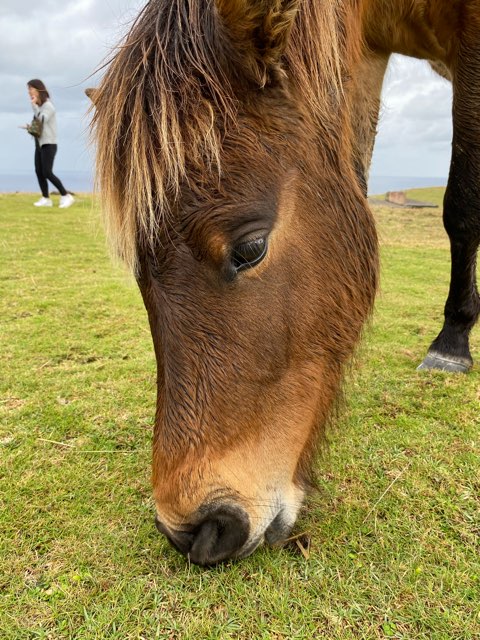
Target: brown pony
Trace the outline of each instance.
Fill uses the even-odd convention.
[[[342,377],[372,307],[377,281],[377,244],[375,230],[363,190],[373,144],[381,84],[389,53],[415,38],[401,33],[412,26],[408,12],[421,5],[456,5],[463,16],[457,33],[462,42],[472,20],[463,23],[469,2],[270,0],[150,0],[114,57],[96,94],[94,124],[98,147],[97,168],[109,237],[117,252],[134,271],[147,309],[157,361],[158,391],[153,450],[153,485],[158,527],[177,549],[201,565],[250,554],[263,540],[272,543],[288,536],[310,481],[313,454],[338,395]],[[414,13],[425,49],[412,52],[453,68],[426,44],[426,11]],[[440,24],[452,24],[450,14]]]

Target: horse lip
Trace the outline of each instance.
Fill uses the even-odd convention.
[[[275,546],[284,541],[290,534],[293,524],[287,519],[285,506],[282,506],[277,513],[264,532],[245,544],[232,558],[239,560],[250,556],[261,544],[265,543],[271,546]],[[156,513],[155,518],[155,524],[158,531],[165,536],[172,546],[182,554],[187,555],[191,544],[190,537],[192,534],[188,531],[181,531],[178,537],[169,530],[162,522]],[[207,516],[212,505],[205,504],[199,511],[202,515]],[[231,504],[226,507],[231,509]]]
[[[237,560],[243,559],[251,555],[262,543],[264,538],[260,536],[248,544],[242,549],[240,551],[235,557]]]
[[[285,540],[291,532],[292,524],[287,521],[284,516],[284,509],[281,509],[265,531],[265,541],[271,546],[275,545]]]

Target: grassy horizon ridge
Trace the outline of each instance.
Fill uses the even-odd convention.
[[[449,278],[449,250],[441,219],[441,210],[409,210],[374,207],[381,244],[382,277],[374,317],[346,386],[347,405],[330,437],[329,452],[319,464],[319,492],[309,498],[295,530],[309,532],[313,542],[308,560],[287,550],[262,548],[248,559],[206,570],[190,565],[155,532],[150,484],[151,431],[155,407],[155,360],[146,314],[134,281],[108,257],[96,198],[81,194],[71,209],[36,209],[26,194],[0,195],[1,246],[0,257],[0,355],[0,636],[1,640],[193,639],[311,639],[339,640],[396,638],[434,640],[473,640],[480,636],[480,482],[479,478],[480,334],[478,325],[472,333],[473,370],[467,376],[415,371],[440,327]],[[441,200],[443,189],[432,195]]]

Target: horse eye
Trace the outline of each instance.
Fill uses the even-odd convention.
[[[234,247],[231,257],[232,265],[237,272],[254,267],[262,261],[267,252],[268,245],[265,237],[258,237],[239,244]]]

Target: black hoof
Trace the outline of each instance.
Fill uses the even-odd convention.
[[[421,364],[417,368],[417,370],[431,369],[449,372],[466,373],[471,369],[473,362],[466,358],[451,356],[444,356],[437,352],[429,352]]]

